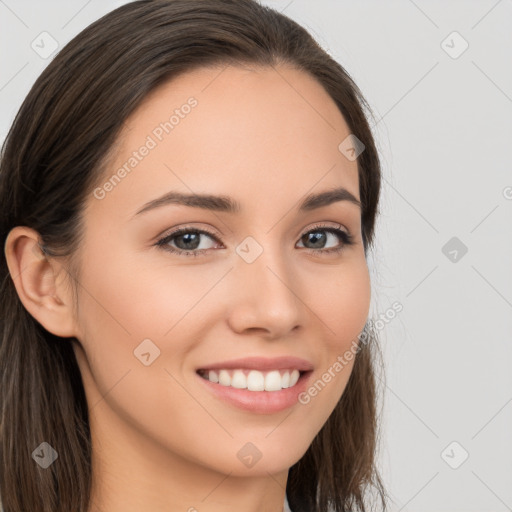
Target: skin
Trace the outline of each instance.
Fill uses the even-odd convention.
[[[306,405],[299,404],[278,413],[262,414],[241,410],[211,395],[198,380],[195,369],[210,363],[241,357],[294,355],[311,361],[315,369],[310,383],[314,383],[351,345],[365,325],[370,305],[370,283],[361,234],[361,210],[347,200],[301,214],[295,208],[305,195],[343,186],[359,199],[357,162],[347,160],[337,147],[351,132],[332,99],[315,80],[298,70],[283,65],[272,67],[203,68],[183,75],[155,90],[126,122],[116,154],[100,187],[144,142],[153,129],[193,95],[199,103],[103,200],[90,195],[85,211],[85,233],[80,250],[79,309],[75,308],[65,261],[42,257],[34,247],[39,235],[28,227],[13,228],[4,249],[23,306],[49,331],[63,337],[75,337],[74,346],[88,399],[93,446],[93,486],[91,511],[113,512],[148,511],[282,511],[289,468],[301,458],[341,397],[353,367],[354,359]],[[142,205],[170,190],[228,195],[241,203],[243,212],[232,214],[168,204],[132,218]],[[197,257],[175,255],[153,245],[173,228],[190,226],[217,234],[219,241],[202,234],[200,248],[208,254]],[[338,254],[311,254],[302,236],[319,222],[348,231],[355,239]],[[147,337],[160,349],[160,356],[146,367],[134,355],[133,350]],[[250,265],[234,250],[249,235],[264,249]],[[251,469],[240,462],[236,453],[249,441],[263,454]],[[323,248],[336,247],[344,241],[329,233]]]

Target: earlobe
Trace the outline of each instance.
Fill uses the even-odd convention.
[[[5,254],[9,271],[20,299],[26,309],[46,330],[60,337],[78,337],[73,313],[73,297],[68,281],[69,276],[62,264],[44,254],[39,245],[39,234],[34,230],[25,226],[17,226],[10,231],[6,239],[5,248]]]

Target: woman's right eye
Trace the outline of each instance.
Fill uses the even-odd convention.
[[[169,252],[185,256],[195,256],[204,255],[208,248],[198,249],[201,235],[206,235],[209,237],[218,241],[217,237],[214,234],[207,231],[189,228],[181,228],[165,236],[157,241],[156,245]],[[177,240],[177,245],[181,245],[184,247],[174,247],[168,244],[171,242]]]

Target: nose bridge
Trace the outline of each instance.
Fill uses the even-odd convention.
[[[301,303],[297,297],[294,284],[298,283],[293,277],[290,267],[278,244],[273,246],[260,244],[248,236],[237,248],[237,257],[234,272],[234,279],[237,284],[235,312],[232,319],[239,328],[261,328],[272,331],[276,335],[283,335],[300,323]]]

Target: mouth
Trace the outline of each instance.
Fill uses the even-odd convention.
[[[212,383],[227,387],[255,392],[275,392],[294,387],[305,375],[311,373],[313,370],[300,370],[296,368],[288,368],[276,370],[258,370],[250,368],[238,368],[234,369],[227,368],[223,369],[200,369],[196,371],[199,376]]]
[[[266,414],[272,414],[296,406],[302,393],[306,390],[314,370],[313,363],[300,357],[284,355],[272,358],[257,356],[253,356],[210,363],[196,369],[196,374],[199,382],[206,391],[225,404],[253,413]]]

